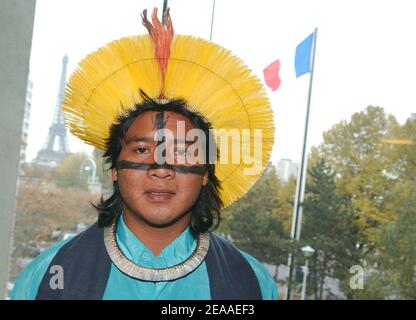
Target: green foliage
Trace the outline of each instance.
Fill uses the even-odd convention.
[[[327,162],[323,159],[319,159],[309,171],[309,178],[306,187],[306,191],[304,205],[304,223],[301,236],[303,244],[312,246],[315,250],[315,253],[311,260],[311,268],[312,274],[310,278],[311,285],[309,287],[313,293],[316,299],[323,299],[323,289],[325,278],[329,276],[337,278],[341,281],[349,277],[348,271],[351,266],[358,263],[359,259],[359,251],[356,246],[359,242],[359,233],[356,227],[354,227],[354,217],[349,208],[350,206],[348,202],[336,193],[335,173]]]
[[[371,256],[366,259],[367,264],[365,281],[363,290],[351,290],[345,286],[345,291],[351,293],[356,299],[416,299],[416,217],[416,199],[414,195],[416,191],[416,184],[412,181],[404,181],[390,190],[386,199],[388,206],[394,207],[397,212],[397,219],[393,222],[381,227],[378,233],[378,246]]]
[[[277,198],[279,201],[278,205],[273,211],[274,214],[283,225],[284,230],[286,234],[290,234],[291,225],[292,221],[293,211],[294,198],[296,189],[296,178],[292,176],[286,184],[282,184],[279,182],[277,190]]]
[[[370,106],[363,111],[353,114],[349,122],[343,121],[324,133],[324,142],[317,148],[313,149],[310,161],[316,164],[320,158],[325,159],[336,174],[332,176],[334,183],[327,181],[328,188],[318,186],[309,190],[315,196],[307,198],[309,202],[309,220],[311,212],[322,212],[321,222],[316,216],[312,227],[307,232],[308,216],[306,219],[302,237],[309,232],[312,239],[324,231],[328,238],[321,241],[329,252],[350,237],[357,246],[357,250],[350,246],[347,255],[340,254],[334,255],[335,263],[329,269],[333,276],[341,280],[341,287],[348,298],[369,299],[398,298],[415,298],[416,264],[415,236],[416,224],[416,204],[414,195],[416,191],[416,121],[410,119],[403,125],[399,125],[394,116],[386,115],[382,108]],[[356,263],[365,269],[365,281],[363,290],[354,290],[349,286],[348,267]],[[328,216],[325,206],[330,202],[334,203],[333,211],[345,213],[346,220],[342,219],[331,226],[329,222],[333,217]],[[316,171],[310,175],[312,186],[320,171]]]
[[[103,157],[103,151],[100,150],[96,148],[94,148],[93,155],[93,157],[96,163],[97,169],[97,174],[99,181],[102,185],[103,189],[110,190],[114,189],[113,188],[113,183],[111,177],[111,170],[108,169],[109,165],[105,163],[105,161]]]
[[[378,268],[381,273],[390,275],[391,284],[394,293],[403,298],[408,299],[416,299],[416,202],[416,181],[406,181],[396,186],[390,193],[388,197],[390,205],[396,208],[398,215],[397,220],[383,228],[382,232],[379,233],[379,239],[380,247],[378,257]]]
[[[395,173],[400,181],[412,179],[416,179],[416,119],[408,119],[404,125],[399,128],[392,134],[392,138],[400,141],[408,142],[408,144],[399,144],[393,145],[391,155],[392,160],[395,165]]]
[[[397,295],[394,292],[391,285],[393,280],[390,274],[375,272],[371,272],[371,273],[367,271],[367,274],[364,278],[363,289],[358,289],[352,290],[349,285],[348,282],[342,283],[342,288],[347,294],[347,299],[366,300],[381,300],[390,298],[393,299],[398,299]]]
[[[385,199],[386,191],[397,181],[395,163],[391,155],[394,151],[395,146],[383,143],[383,139],[389,139],[400,127],[393,115],[386,116],[383,108],[370,106],[363,111],[353,114],[350,122],[343,121],[324,133],[324,141],[319,148],[320,156],[328,161],[337,173],[337,190],[339,194],[350,199],[353,208],[357,214],[359,226],[364,230],[364,234],[370,243],[374,243],[379,226],[386,224],[394,219],[394,212],[385,206]]]
[[[22,167],[20,174],[26,178],[33,179],[44,180],[48,180],[52,178],[54,174],[54,169],[52,168],[43,166],[33,162],[31,163],[25,163]]]
[[[255,210],[257,212],[267,213],[271,213],[273,209],[280,205],[280,203],[276,196],[279,183],[275,169],[270,163],[264,171],[262,176],[244,197],[236,202],[230,207],[230,211],[239,211],[245,209]]]
[[[83,162],[88,156],[83,153],[75,153],[71,154],[62,160],[58,165],[55,170],[55,181],[57,186],[63,188],[75,187],[85,189],[87,188],[87,181],[88,177],[86,173],[81,171],[80,169]]]
[[[254,212],[244,209],[235,213],[229,227],[230,232],[229,234],[238,248],[249,253],[261,261],[267,263],[277,265],[286,263],[287,259],[287,242],[284,238],[284,233],[282,223],[269,213]]]
[[[84,153],[75,153],[68,156],[60,162],[54,171],[53,177],[58,187],[65,188],[74,187],[87,189],[88,180],[92,173],[81,169],[84,164],[88,165],[89,163],[84,161],[90,157]],[[96,165],[96,174],[98,181],[103,185],[103,189],[112,190],[111,171],[107,170],[105,166],[101,151],[95,148],[92,157]]]

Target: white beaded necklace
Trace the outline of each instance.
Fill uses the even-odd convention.
[[[184,261],[171,267],[158,269],[156,268],[147,268],[137,265],[126,257],[122,252],[117,243],[116,236],[116,218],[111,225],[104,228],[104,240],[106,249],[109,256],[112,261],[119,270],[129,276],[139,280],[157,282],[174,280],[182,277],[190,273],[198,267],[205,258],[208,252],[210,241],[210,237],[208,233],[200,233],[198,237],[197,245],[191,256]]]

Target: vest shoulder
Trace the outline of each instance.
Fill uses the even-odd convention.
[[[210,232],[210,235],[212,239],[223,246],[234,249],[240,252],[241,254],[241,252],[233,243],[233,242],[227,239],[221,235],[215,232]]]
[[[278,290],[276,284],[268,271],[264,265],[259,261],[251,255],[241,250],[234,244],[229,240],[216,233],[210,233],[213,239],[229,249],[238,251],[251,267],[254,272],[259,284],[261,292],[263,299],[268,300],[277,300],[278,296]]]
[[[248,262],[251,266],[254,271],[259,282],[262,293],[263,299],[270,300],[277,300],[278,294],[277,286],[270,273],[263,264],[251,255],[239,249],[240,252]]]

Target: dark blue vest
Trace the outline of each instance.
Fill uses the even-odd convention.
[[[55,299],[64,300],[68,299],[97,300],[102,299],[109,276],[112,263],[105,249],[103,233],[103,229],[94,224],[88,229],[75,237],[63,246],[57,253],[52,260],[47,271],[43,277],[37,293],[36,299]],[[209,279],[211,296],[212,300],[257,300],[262,299],[260,288],[256,275],[250,265],[234,245],[211,232],[210,246],[205,261]],[[61,266],[64,271],[64,289],[52,289],[49,282],[54,275],[48,272],[53,265]]]

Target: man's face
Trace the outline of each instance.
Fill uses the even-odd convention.
[[[123,209],[126,214],[132,214],[148,225],[159,227],[167,226],[181,220],[190,218],[189,210],[197,200],[202,187],[208,183],[208,173],[201,174],[176,172],[173,168],[160,167],[145,170],[125,169],[112,170],[113,181],[117,180],[123,201]],[[178,139],[177,128],[178,121],[185,125],[185,133],[194,128],[188,118],[173,112],[167,112],[159,113],[155,111],[147,111],[137,117],[126,133],[122,142],[122,147],[118,161],[126,160],[131,162],[143,164],[154,164],[157,159],[157,141],[155,141],[155,133],[162,127]],[[181,156],[187,145],[182,142],[175,141],[175,155]]]

